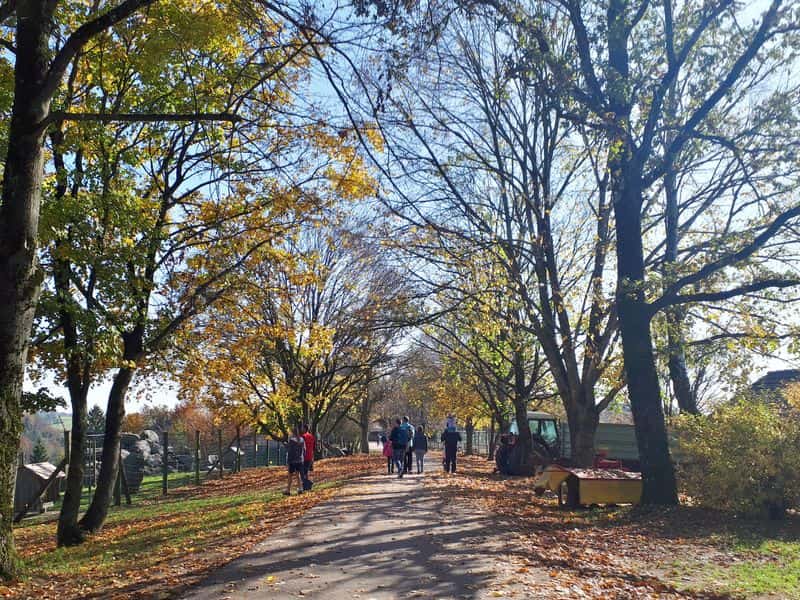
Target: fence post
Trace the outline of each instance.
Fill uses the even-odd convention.
[[[124,464],[120,455],[119,462],[119,477],[121,484],[121,490],[124,494],[126,498],[126,504],[131,506],[132,501],[129,487],[127,481],[127,477],[125,471]]]
[[[237,424],[236,431],[236,451],[234,463],[235,467],[235,472],[238,473],[241,471],[241,443],[240,428]]]
[[[96,441],[92,439],[91,449],[90,447],[91,455],[91,472],[90,477],[88,483],[88,493],[91,494],[92,487],[95,482],[96,472]]]
[[[168,490],[168,442],[169,440],[167,431],[163,431],[163,436],[162,463],[162,494],[167,496]]]
[[[255,428],[253,430],[253,454],[252,467],[256,467],[257,465],[257,453],[258,449],[257,442],[257,432]]]
[[[199,486],[200,484],[200,431],[196,429],[195,436],[195,484]]]
[[[70,460],[70,443],[71,445],[70,436],[70,431],[64,430],[64,456],[66,468],[68,467]]]
[[[119,507],[121,506],[121,479],[122,475],[121,468],[122,467],[121,462],[118,465],[118,473],[115,482],[113,495],[114,497],[114,506]]]
[[[223,473],[224,469],[223,460],[223,454],[222,449],[223,445],[222,438],[222,431],[220,428],[218,431],[218,463],[220,480],[224,477]]]

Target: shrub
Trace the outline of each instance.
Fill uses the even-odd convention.
[[[772,518],[782,518],[786,509],[800,505],[800,419],[795,411],[786,411],[755,398],[745,398],[721,407],[710,416],[685,416],[680,418],[677,425],[680,441],[680,481],[682,490],[700,504],[751,515],[766,515]]]

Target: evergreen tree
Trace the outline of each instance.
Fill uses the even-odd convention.
[[[105,432],[105,413],[98,405],[94,405],[87,414],[87,429],[89,434],[100,434]]]
[[[36,442],[33,448],[31,458],[31,462],[34,463],[46,462],[50,459],[46,448],[41,438],[42,437],[37,437]]]

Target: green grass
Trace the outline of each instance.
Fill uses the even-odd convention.
[[[112,510],[102,531],[80,546],[69,548],[56,548],[52,543],[55,523],[46,523],[26,527],[18,531],[18,544],[41,545],[41,550],[25,559],[25,570],[38,581],[79,575],[93,586],[109,586],[130,571],[147,573],[148,568],[159,567],[165,561],[185,562],[208,551],[213,551],[240,538],[244,531],[269,514],[275,514],[274,504],[284,498],[281,491],[274,490],[250,491],[238,494],[190,499],[173,498],[155,503],[120,507]],[[339,481],[319,483],[314,489],[319,491],[339,486]]]
[[[139,490],[131,496],[133,506],[145,500],[164,498],[162,491],[162,475],[148,475],[143,478]],[[19,527],[31,526],[56,519],[61,507],[61,500],[55,502],[52,508],[48,509],[48,513],[41,515],[30,515],[23,520]],[[194,485],[194,472],[175,472],[168,474],[168,492],[177,488],[189,485]],[[80,506],[80,513],[85,512],[91,501],[94,489],[83,488]],[[122,495],[122,507],[111,506],[110,513],[127,508],[124,494]],[[201,482],[205,480],[205,474],[201,472]]]
[[[671,582],[677,587],[702,590],[711,589],[715,591],[745,597],[769,595],[773,597],[789,600],[800,600],[800,539],[784,539],[785,532],[773,535],[748,532],[719,539],[719,545],[729,554],[723,560],[723,564],[714,564],[714,559],[702,562],[695,559],[688,561],[678,560],[672,563],[672,575],[682,575],[688,579]]]
[[[740,543],[734,546],[734,552],[743,556],[744,560],[722,570],[728,580],[727,585],[730,590],[747,594],[764,594],[771,593],[783,598],[800,599],[800,540],[789,541],[783,540],[765,539],[756,544],[748,543]]]

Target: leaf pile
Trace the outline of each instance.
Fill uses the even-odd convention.
[[[113,510],[105,528],[82,545],[72,548],[55,548],[55,522],[21,528],[15,531],[16,544],[27,567],[29,578],[8,587],[0,587],[0,597],[68,600],[74,598],[167,598],[177,596],[190,585],[204,578],[213,570],[242,554],[282,525],[299,517],[310,508],[330,498],[344,481],[376,471],[384,463],[377,457],[356,456],[318,461],[311,476],[315,482],[314,492],[300,496],[283,497],[286,480],[286,467],[248,469],[220,480],[207,481],[200,487],[189,486],[171,491],[169,497]]]

